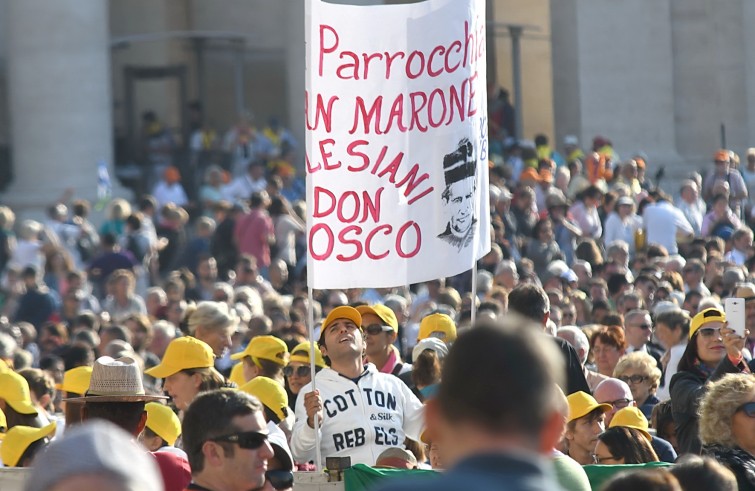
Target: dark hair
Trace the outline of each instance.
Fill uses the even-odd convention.
[[[95,331],[99,330],[99,321],[97,317],[93,312],[89,311],[84,311],[78,315],[75,319],[74,323],[75,327],[80,325],[85,326],[89,329]]]
[[[509,311],[518,314],[542,325],[544,316],[550,309],[550,302],[548,296],[542,288],[536,285],[530,284],[519,284],[509,294],[508,300],[509,302]]]
[[[86,402],[85,409],[85,420],[102,419],[113,423],[131,434],[135,436],[143,414],[145,413],[145,402]]]
[[[580,242],[575,251],[576,259],[581,259],[591,264],[593,272],[603,264],[604,260],[597,243],[591,239],[585,239]]]
[[[536,440],[545,422],[554,409],[555,401],[553,387],[556,383],[563,385],[564,366],[562,357],[558,354],[555,343],[547,342],[538,325],[516,315],[506,315],[495,321],[478,322],[473,328],[461,334],[451,348],[445,360],[437,400],[443,414],[449,421],[468,422],[493,434],[515,434]],[[518,373],[517,377],[500,377],[507,373]]]
[[[616,426],[608,429],[597,437],[608,449],[616,459],[624,459],[624,464],[639,464],[651,462],[656,462],[659,460],[649,441],[642,432],[634,428],[620,426]]]
[[[275,379],[279,377],[282,374],[283,366],[271,360],[270,360],[248,356],[244,358],[250,358],[254,364],[258,367],[261,373],[260,374],[265,377]]]
[[[696,371],[697,369],[695,366],[698,359],[697,338],[699,333],[698,329],[688,341],[684,352],[678,363],[678,372],[687,371]]]
[[[200,395],[193,401],[185,412],[182,427],[183,446],[188,456],[189,463],[193,473],[200,473],[204,467],[204,458],[202,447],[207,440],[238,431],[232,420],[237,417],[241,417],[263,411],[263,405],[254,397],[241,391],[221,389],[204,393]],[[226,456],[233,456],[233,446],[223,446]]]
[[[609,276],[607,283],[607,288],[609,295],[614,296],[620,292],[623,286],[629,286],[631,283],[627,279],[626,274],[618,273],[614,273]]]
[[[536,222],[532,230],[532,235],[531,235],[534,240],[539,240],[539,235],[541,230],[546,224],[550,222],[550,218],[545,217],[541,219]]]
[[[614,477],[603,486],[601,491],[635,491],[638,489],[645,491],[684,491],[674,475],[665,470],[641,470],[643,471],[626,472],[620,473]]]
[[[168,446],[168,443],[148,427],[145,426],[144,430],[144,435],[148,438],[152,438],[157,437],[161,439],[160,447],[163,447]]]
[[[675,435],[666,433],[665,431],[669,424],[674,425],[671,400],[669,399],[656,404],[653,408],[651,415],[651,424],[653,428],[655,428],[657,436],[668,441]]]
[[[55,394],[55,382],[49,374],[40,369],[31,368],[27,368],[16,372],[20,375],[27,381],[30,391],[35,394],[37,401],[45,395],[49,395],[52,399]],[[49,410],[51,408],[44,408]]]
[[[31,443],[25,450],[20,457],[15,467],[24,467],[27,460],[31,462],[37,453],[49,444],[50,440],[49,437],[44,437]]]
[[[416,386],[428,386],[440,382],[442,366],[436,352],[427,348],[421,352],[415,360],[413,360],[411,378]]]
[[[722,491],[736,491],[739,489],[736,477],[731,470],[715,460],[709,457],[701,457],[697,455],[687,454],[679,458],[674,466],[669,470],[677,479],[682,487],[686,491],[707,491],[711,490]]]
[[[131,333],[125,326],[119,325],[112,325],[102,329],[100,335],[106,334],[110,336],[115,340],[119,340],[124,341],[131,344]]]
[[[41,421],[38,417],[37,413],[28,415],[19,413],[8,404],[6,403],[5,407],[2,411],[5,413],[7,425],[7,431],[15,426],[29,426],[34,428],[38,428],[42,427]]]
[[[78,340],[68,347],[63,356],[65,371],[81,366],[90,365],[96,357],[94,348],[86,341]],[[79,336],[79,334],[89,332],[87,331],[80,331],[73,339],[79,339],[84,336]]]
[[[261,206],[264,202],[264,195],[259,191],[251,193],[250,200],[249,200],[251,208],[256,208]]]
[[[691,319],[688,314],[681,310],[672,310],[670,311],[663,312],[655,318],[655,323],[656,325],[660,323],[664,324],[674,331],[680,328],[684,340],[688,337]],[[690,292],[689,296],[693,292]]]

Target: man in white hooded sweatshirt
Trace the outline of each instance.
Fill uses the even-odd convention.
[[[315,459],[315,431],[314,416],[318,416],[322,458],[350,456],[352,464],[361,463],[373,466],[381,452],[390,447],[403,447],[405,436],[418,441],[424,425],[423,405],[401,380],[393,375],[380,373],[372,363],[364,364],[365,341],[361,328],[361,315],[353,307],[341,306],[332,310],[324,321],[319,342],[320,348],[330,365],[316,374],[315,379],[317,390],[313,391],[310,383],[302,388],[295,408],[296,418],[291,443],[291,449],[297,462],[307,462]]]

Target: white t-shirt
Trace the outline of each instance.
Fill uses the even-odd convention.
[[[675,254],[678,252],[677,241],[677,233],[680,231],[690,234],[694,233],[693,229],[681,211],[665,200],[657,203],[651,204],[645,207],[643,215],[646,232],[646,240],[647,244],[658,244],[664,246],[670,254]]]

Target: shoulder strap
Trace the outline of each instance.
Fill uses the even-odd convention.
[[[391,375],[397,376],[400,374],[403,367],[403,363],[397,363],[391,373],[393,374]]]

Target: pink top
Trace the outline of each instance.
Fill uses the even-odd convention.
[[[274,230],[271,218],[264,210],[254,209],[249,212],[238,219],[235,225],[234,234],[240,254],[248,254],[256,258],[258,267],[268,267],[271,263],[269,240]]]

